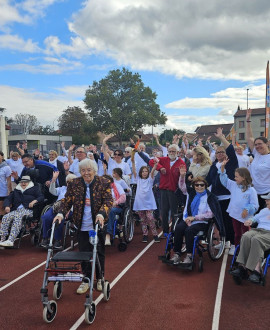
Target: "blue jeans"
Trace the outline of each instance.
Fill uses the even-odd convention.
[[[52,226],[53,220],[56,215],[56,214],[53,213],[53,209],[52,207],[41,217],[43,226],[43,238],[49,238]],[[63,219],[58,227],[55,228],[54,234],[54,238],[57,240],[61,240],[62,238],[62,233],[65,220]]]
[[[118,207],[113,207],[110,212],[109,215],[109,217],[107,225],[107,233],[112,234],[113,234],[113,228],[115,217],[117,214],[121,214],[123,210],[122,208]]]

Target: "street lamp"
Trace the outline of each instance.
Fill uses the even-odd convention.
[[[247,89],[247,110],[248,108],[248,93],[249,89]]]

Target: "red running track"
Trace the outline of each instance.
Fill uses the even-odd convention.
[[[93,329],[181,329],[212,329],[213,315],[222,259],[216,262],[212,262],[205,253],[204,260],[204,272],[199,274],[196,268],[193,272],[180,270],[164,264],[156,258],[164,252],[165,240],[159,244],[154,243],[141,257],[121,278],[112,288],[110,301],[106,302],[102,300],[97,306],[97,314],[94,323],[90,326],[83,322],[78,322],[84,311],[85,296],[76,295],[77,283],[64,283],[63,297],[58,302],[58,310],[56,318],[52,324],[46,324],[42,317],[42,306],[40,294],[44,271],[44,265],[21,279],[0,292],[1,318],[1,329],[69,329],[77,322],[76,328],[82,329],[91,327]],[[236,286],[228,272],[229,263],[227,265],[221,305],[219,328],[223,330],[246,329],[265,329],[269,328],[270,317],[268,311],[270,304],[270,293],[267,282],[265,288],[249,283],[245,283],[241,286]],[[45,261],[47,253],[41,249],[30,247],[30,240],[25,238],[19,250],[0,250],[0,284],[2,288],[20,275]],[[136,228],[136,233],[126,252],[120,253],[116,246],[108,247],[106,253],[106,279],[112,282],[117,276],[147,245],[141,242],[140,228]],[[52,284],[49,284],[49,298],[52,298]],[[93,298],[96,299],[100,294],[96,291]],[[232,260],[229,256],[228,263]]]

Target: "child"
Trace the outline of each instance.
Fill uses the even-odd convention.
[[[112,172],[113,172],[112,175],[115,183],[116,183],[122,186],[123,190],[127,193],[130,192],[130,188],[128,186],[126,182],[123,178],[123,172],[121,168],[114,168]]]
[[[147,224],[151,229],[152,233],[154,237],[155,242],[160,242],[157,232],[155,224],[155,220],[153,216],[153,211],[157,208],[152,188],[153,188],[154,175],[158,162],[159,162],[157,158],[155,159],[155,163],[152,169],[151,174],[147,166],[141,166],[138,177],[137,175],[135,165],[134,157],[132,157],[132,169],[134,177],[137,182],[137,187],[135,199],[133,209],[134,211],[138,211],[139,216],[142,221],[143,238],[142,242],[147,243],[148,241],[148,231]]]
[[[259,207],[258,200],[256,190],[252,186],[252,180],[248,169],[243,167],[235,169],[235,181],[228,179],[225,168],[225,166],[229,160],[228,159],[223,161],[221,167],[219,171],[221,183],[229,190],[231,194],[230,201],[227,211],[232,219],[235,236],[235,245],[232,245],[229,251],[229,255],[234,255],[235,246],[240,244],[241,236],[250,229],[243,225],[246,219],[254,214]]]

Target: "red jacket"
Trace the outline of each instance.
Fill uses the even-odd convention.
[[[171,161],[169,157],[160,157],[159,160],[159,165],[158,163],[157,168],[158,172],[161,168],[166,168],[166,174],[162,174],[160,171],[160,182],[159,189],[169,190],[175,192],[178,186],[178,182],[180,174],[180,173],[179,169],[180,165],[184,165],[186,168],[185,162],[182,161],[179,157],[170,169],[170,161]],[[152,158],[149,162],[149,164],[152,168],[154,165],[154,161]]]

